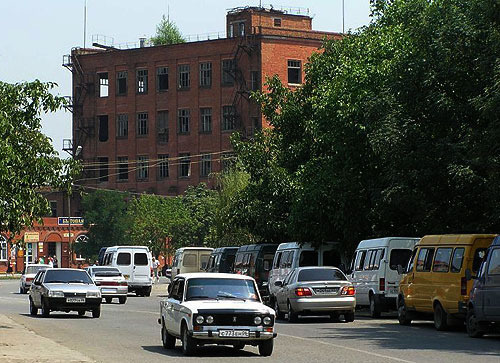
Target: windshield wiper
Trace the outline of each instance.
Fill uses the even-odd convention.
[[[217,297],[233,299],[238,299],[244,301],[246,301],[246,299],[232,295],[218,294]]]
[[[215,299],[215,298],[207,296],[195,295],[197,296],[192,296],[188,297],[187,301],[188,300],[195,299]]]
[[[52,280],[48,281],[45,281],[45,283],[64,283],[67,281],[57,280]]]

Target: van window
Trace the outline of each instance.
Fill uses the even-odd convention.
[[[369,250],[366,256],[364,263],[363,269],[366,270],[370,270],[370,263],[375,252],[376,255],[376,251],[372,250]]]
[[[270,271],[271,269],[272,264],[274,256],[271,254],[265,254],[264,257],[263,263],[263,267],[264,271]]]
[[[174,258],[173,262],[172,267],[177,267],[179,262],[179,256],[177,253],[174,257]]]
[[[355,265],[356,266],[355,269],[358,270],[362,270],[366,254],[366,250],[364,250],[358,252],[357,259]]]
[[[436,251],[436,256],[434,260],[433,268],[433,272],[448,272],[449,270],[450,261],[452,250],[452,248],[438,248]]]
[[[184,280],[182,279],[180,279],[174,282],[171,294],[171,297],[177,300],[182,301],[183,297],[184,289]]]
[[[134,256],[134,265],[142,266],[146,266],[148,265],[148,261],[147,254],[145,253],[135,253]]]
[[[241,253],[240,253],[236,255],[234,268],[237,269],[241,268],[243,258],[243,254]]]
[[[205,269],[207,265],[209,257],[211,256],[205,254],[200,256],[200,267],[201,269]]]
[[[197,255],[195,254],[184,254],[183,259],[183,266],[186,267],[196,267],[197,265]]]
[[[392,249],[390,253],[390,258],[389,263],[391,271],[392,270],[397,270],[397,266],[400,265],[403,267],[407,265],[412,253],[413,252],[409,249]],[[432,255],[431,258],[430,263],[432,263]],[[428,270],[430,271],[430,264]],[[418,263],[417,265],[417,270],[418,268]]]
[[[460,272],[462,266],[465,248],[455,248],[455,250],[453,256],[451,267],[451,272]]]
[[[274,260],[273,269],[275,269],[279,268],[280,264],[280,261],[282,256],[282,252],[277,252],[276,256]]]
[[[207,264],[207,270],[209,270],[215,267],[215,257],[213,254],[212,257],[211,255]]]
[[[421,248],[417,260],[417,264],[416,271],[420,271],[427,272],[431,270],[432,261],[434,253],[434,248]],[[391,268],[392,270],[392,265]]]
[[[418,250],[419,249],[415,248],[412,253],[408,263],[408,265],[406,269],[406,272],[410,272],[413,271],[414,266],[415,262],[415,258]]]
[[[373,269],[376,270],[378,270],[380,266],[380,262],[382,259],[384,255],[384,249],[378,249],[375,258],[373,265]]]
[[[341,260],[340,256],[338,252],[334,250],[323,251],[323,266],[338,266],[341,264]]]
[[[491,251],[491,257],[489,263],[488,270],[488,274],[491,275],[499,275],[500,273],[500,248],[497,248]]]
[[[353,257],[351,262],[350,269],[351,272],[354,271],[355,267],[356,257],[357,257],[357,253],[356,251]]]
[[[127,252],[122,252],[118,253],[117,261],[117,265],[130,265],[131,263],[131,254]]]
[[[287,267],[287,263],[290,255],[291,255],[292,251],[285,251],[282,256],[280,264],[280,268],[285,268]]]
[[[310,266],[318,266],[318,252],[316,251],[301,251],[299,259],[299,267]]]
[[[292,264],[295,250],[294,252],[294,250],[290,251],[289,250],[289,254],[287,259],[286,260],[286,267],[289,268],[293,265]]]
[[[486,254],[486,248],[477,248],[474,253],[474,257],[473,262],[472,271],[475,272],[478,270]]]

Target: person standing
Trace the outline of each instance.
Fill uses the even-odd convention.
[[[11,265],[11,261],[10,256],[7,261],[7,267],[6,274],[11,274],[11,275],[13,274],[13,270]]]
[[[153,257],[152,259],[153,271],[154,279],[157,283],[159,281],[158,270],[159,265],[159,261],[154,258],[156,257]]]
[[[51,269],[54,265],[53,266],[53,261],[52,257],[49,256],[48,259],[48,264]]]
[[[58,260],[56,255],[54,255],[53,258],[53,266],[54,268],[58,268]]]
[[[45,261],[43,256],[40,256],[39,263],[41,264],[45,264]]]

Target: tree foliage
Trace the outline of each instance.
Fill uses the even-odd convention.
[[[45,113],[54,112],[62,107],[65,102],[64,98],[52,95],[51,90],[57,85],[53,83],[43,83],[37,80],[29,83],[11,84],[0,82],[0,231],[19,232],[24,226],[30,226],[35,219],[39,219],[50,211],[48,201],[39,192],[39,188],[49,186],[66,190],[70,189],[71,181],[79,171],[79,164],[72,160],[61,160],[54,149],[50,139],[41,132],[41,119]]]
[[[181,43],[185,43],[186,39],[182,35],[175,23],[166,18],[163,14],[162,19],[156,28],[156,35],[150,38],[150,42],[155,46],[160,45],[168,45]]]

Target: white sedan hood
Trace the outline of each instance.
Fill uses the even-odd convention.
[[[251,310],[260,311],[258,312],[274,315],[274,310],[259,302],[238,300],[220,299],[222,300],[197,300],[184,302],[183,305],[189,309],[194,313],[198,312],[199,309],[204,310],[241,310],[246,311]]]

